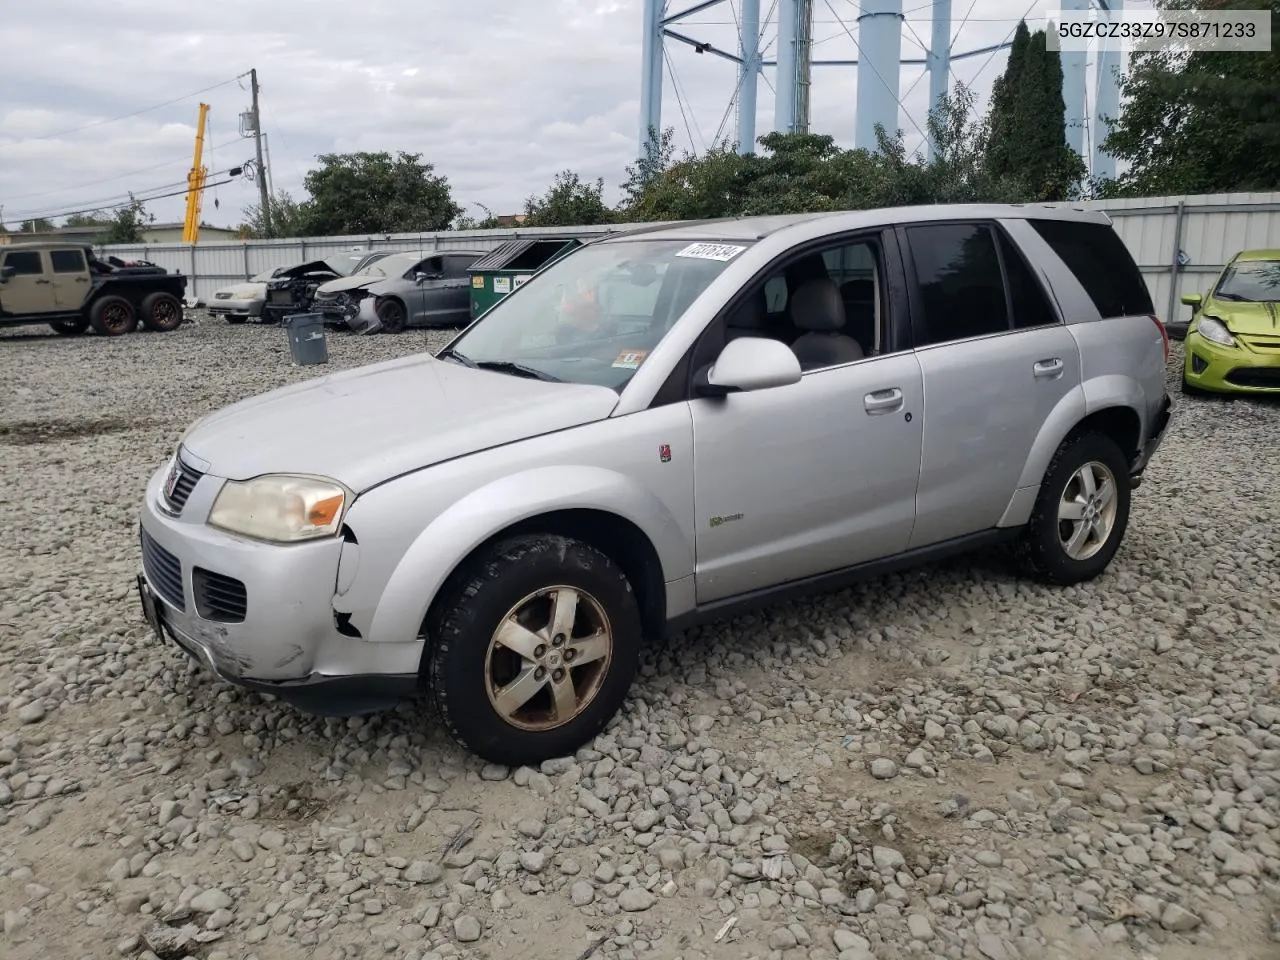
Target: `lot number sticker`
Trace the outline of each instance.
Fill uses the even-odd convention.
[[[511,289],[511,277],[494,277],[494,292],[504,294],[509,293]]]
[[[612,364],[612,368],[637,370],[647,356],[648,351],[642,350],[637,350],[633,351],[622,351]]]
[[[727,262],[745,250],[745,246],[709,243],[694,243],[683,249],[675,255],[679,257],[703,259]]]

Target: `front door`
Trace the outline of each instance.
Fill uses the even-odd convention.
[[[11,268],[11,274],[0,286],[0,306],[8,314],[30,314],[51,313],[57,311],[57,301],[44,250],[13,250],[0,253],[0,266]]]
[[[895,554],[906,548],[914,522],[915,494],[920,462],[924,393],[919,362],[911,352],[902,352],[805,374],[797,384],[725,397],[696,399],[691,403],[694,426],[697,602],[702,604]]]

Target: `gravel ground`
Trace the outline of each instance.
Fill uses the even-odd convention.
[[[587,750],[536,770],[487,767],[451,745],[423,706],[358,720],[319,720],[212,680],[149,636],[135,603],[136,509],[144,484],[190,421],[212,408],[313,373],[291,367],[281,330],[203,320],[168,335],[68,339],[25,330],[0,335],[3,578],[0,582],[0,951],[7,960],[125,956],[219,960],[359,957],[581,960],[586,957],[865,960],[871,958],[1274,957],[1280,890],[1280,622],[1276,479],[1280,474],[1280,404],[1180,400],[1170,434],[1136,499],[1128,538],[1107,575],[1088,586],[1052,590],[1018,578],[1001,552],[901,575],[685,634],[650,651],[624,715]],[[331,370],[441,345],[444,334],[330,338]]]

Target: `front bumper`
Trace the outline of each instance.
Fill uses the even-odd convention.
[[[1193,331],[1186,336],[1183,380],[1190,386],[1201,390],[1224,393],[1267,395],[1280,394],[1280,337],[1244,337],[1237,335],[1237,346],[1228,347],[1208,340],[1197,332]]]
[[[260,299],[245,300],[235,299],[215,299],[207,304],[208,311],[214,315],[221,315],[242,316],[248,318],[261,316],[264,301]]]
[[[332,605],[343,543],[337,539],[285,545],[262,543],[224,533],[203,523],[223,480],[207,473],[196,481],[180,514],[175,516],[164,504],[162,492],[167,470],[163,467],[149,481],[139,519],[144,566],[137,582],[145,616],[160,636],[169,638],[218,677],[243,687],[270,693],[309,712],[344,715],[386,708],[417,690],[421,642],[373,643],[339,632]]]

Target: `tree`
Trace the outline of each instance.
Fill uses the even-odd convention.
[[[53,222],[48,219],[39,217],[33,219],[21,221],[19,232],[24,233],[36,233],[47,232],[55,228]]]
[[[250,204],[244,208],[245,221],[240,228],[241,235],[247,238],[281,238],[305,236],[302,206],[286,191],[282,189],[273,197],[268,197],[269,227],[267,218],[263,216],[262,204]]]
[[[94,212],[73,214],[65,219],[63,226],[68,227],[104,227],[109,225],[111,221],[99,211]]]
[[[483,204],[475,203],[486,215],[482,218],[473,217],[464,212],[459,214],[451,227],[455,230],[479,230],[494,229],[502,226],[498,216],[488,207]]]
[[[654,130],[650,129],[650,137],[645,143],[643,155],[637,159],[635,163],[624,168],[628,179],[622,184],[623,198],[621,209],[630,211],[640,203],[650,185],[669,169],[675,157],[674,127],[668,127],[660,135]]]
[[[1185,53],[1171,48],[1135,53],[1120,86],[1124,105],[1102,147],[1130,168],[1113,183],[1104,185],[1106,195],[1165,195],[1280,190],[1280,43],[1272,43],[1271,51],[1196,51]],[[1212,3],[1183,0],[1157,0],[1158,9],[1179,10],[1207,7],[1240,10],[1269,8],[1274,19],[1280,16],[1280,0],[1216,0]]]
[[[300,220],[304,233],[314,236],[442,231],[462,212],[453,200],[447,179],[433,173],[433,165],[421,162],[421,155],[400,151],[394,158],[387,152],[370,153],[326,154],[319,157],[320,167],[307,173],[303,182],[311,198],[301,206]]]
[[[104,244],[135,244],[143,241],[143,226],[154,222],[156,217],[146,211],[142,202],[138,200],[130,193],[130,202],[116,209],[99,241]]]
[[[1031,34],[1024,22],[1019,22],[1005,73],[994,82],[989,119],[989,140],[985,158],[990,175],[997,180],[1022,180],[1026,200],[1057,201],[1068,199],[1074,186],[1086,173],[1083,159],[1068,146],[1065,137],[1065,104],[1062,94],[1063,75],[1059,51],[1047,50],[1047,37],[1043,29]]]
[[[578,174],[567,169],[556,175],[553,185],[540,197],[532,196],[527,199],[525,205],[526,218],[525,226],[580,226],[613,223],[618,218],[603,199],[604,183],[602,177],[593,184],[582,182]]]

